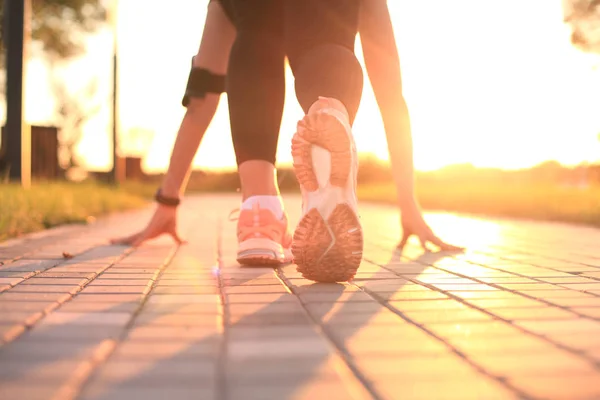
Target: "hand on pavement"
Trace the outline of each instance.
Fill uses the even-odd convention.
[[[136,247],[149,240],[156,238],[165,234],[170,235],[177,244],[184,244],[185,242],[179,235],[177,232],[177,208],[158,204],[153,216],[147,226],[139,232],[129,236],[113,239],[111,239],[111,244],[130,245]]]
[[[437,236],[435,234],[425,221],[418,205],[415,201],[413,204],[401,210],[401,224],[403,232],[401,240],[398,246],[400,249],[404,248],[410,237],[414,235],[417,236],[424,250],[430,251],[427,245],[430,242],[436,246],[442,251],[463,251],[465,247],[456,246],[443,241]]]

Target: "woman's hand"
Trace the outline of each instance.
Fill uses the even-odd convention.
[[[142,231],[126,237],[111,239],[111,244],[130,245],[136,247],[149,240],[156,238],[165,234],[170,235],[177,244],[184,244],[185,242],[179,235],[177,232],[177,207],[174,207],[158,204],[154,214],[147,226]]]
[[[404,248],[410,237],[414,235],[417,236],[424,250],[429,251],[427,244],[429,241],[436,246],[442,251],[461,251],[465,249],[445,242],[435,235],[431,228],[427,224],[424,219],[421,210],[415,200],[401,210],[401,224],[403,232],[401,240],[398,246],[400,249]]]

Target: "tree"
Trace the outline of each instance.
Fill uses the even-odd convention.
[[[45,55],[58,58],[68,58],[82,54],[84,50],[84,45],[82,41],[86,33],[94,32],[104,20],[106,12],[102,4],[102,0],[31,0],[32,13],[31,30],[31,50],[41,52]],[[0,29],[0,45],[1,53],[0,57],[4,57],[4,46],[3,29]],[[0,4],[0,28],[4,20],[4,0]]]
[[[564,0],[564,8],[565,20],[570,26],[572,30],[571,40],[574,45],[587,52],[596,53],[600,53],[600,0]]]
[[[55,122],[61,129],[61,144],[60,155],[64,162],[63,166],[67,169],[77,165],[74,149],[80,139],[83,126],[87,120],[99,110],[99,105],[91,105],[90,99],[94,98],[96,91],[96,81],[92,80],[88,86],[79,92],[73,93],[67,89],[65,80],[56,77],[56,70],[60,68],[61,64],[85,52],[85,35],[96,31],[105,20],[106,12],[102,4],[104,0],[31,0],[31,35],[30,50],[33,56],[39,56],[47,61],[50,72],[50,83],[56,102]],[[4,41],[2,24],[4,23],[4,1],[0,1],[0,68],[4,67]],[[3,89],[5,75],[0,76],[0,89]]]

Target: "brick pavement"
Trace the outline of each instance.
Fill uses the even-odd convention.
[[[103,218],[93,225],[60,228],[0,244],[0,399],[216,399],[486,399],[600,399],[600,230],[567,225],[460,217],[447,214],[428,214],[427,219],[441,236],[470,248],[465,254],[424,253],[412,243],[401,256],[394,248],[399,232],[397,212],[391,207],[366,205],[361,208],[366,240],[365,259],[354,282],[342,285],[314,284],[301,278],[291,265],[279,269],[238,267],[235,262],[235,224],[225,218],[237,204],[237,196],[206,196],[187,199],[181,214],[182,231],[191,244],[177,248],[166,238],[136,250],[106,244],[106,238],[130,232],[146,222],[152,208]],[[299,199],[293,196],[287,199],[292,221],[298,220]],[[62,252],[73,254],[74,258],[63,258]]]

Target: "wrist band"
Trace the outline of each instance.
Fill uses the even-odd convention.
[[[166,197],[161,194],[161,192],[160,188],[159,188],[156,193],[154,198],[157,203],[167,206],[176,207],[180,204],[180,199],[178,198],[174,198]]]

